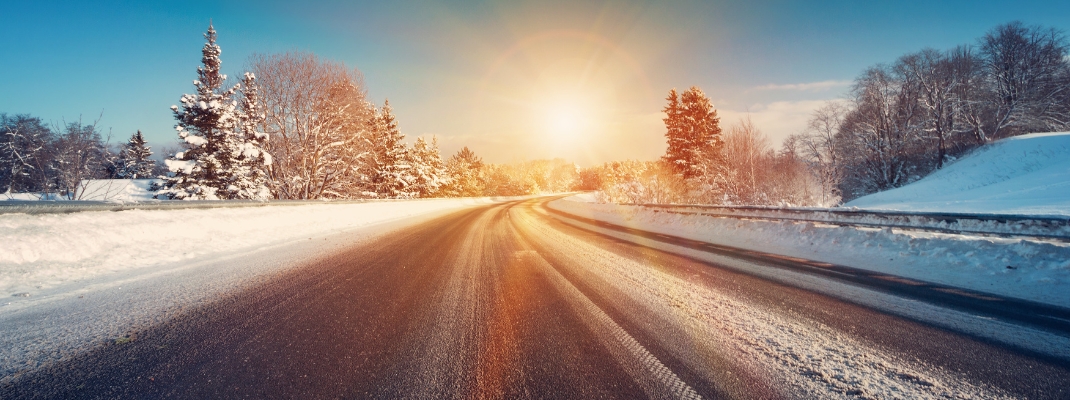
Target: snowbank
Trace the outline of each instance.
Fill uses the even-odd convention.
[[[855,267],[899,276],[1068,307],[1070,300],[1070,244],[1029,240],[901,231],[890,229],[856,228],[804,222],[750,220],[703,215],[660,212],[651,208],[610,204],[598,204],[567,198],[549,203],[551,208],[580,216],[638,229],[734,247]]]
[[[72,282],[137,268],[174,264],[178,261],[249,250],[346,230],[395,219],[493,202],[489,199],[441,199],[433,200],[245,208],[110,211],[36,215],[18,214],[0,214],[0,296],[35,296],[38,292]]]
[[[80,182],[78,193],[77,200],[94,201],[125,202],[149,201],[156,200],[152,197],[155,193],[150,190],[153,183],[158,180],[152,179],[101,179],[99,180],[84,180]]]
[[[73,200],[118,202],[123,203],[145,201],[156,201],[153,197],[155,193],[150,190],[152,184],[159,180],[153,179],[97,179],[93,180],[81,180]],[[63,201],[70,200],[66,196],[55,193],[0,193],[0,200],[23,201]]]
[[[572,196],[566,198],[570,201],[574,201],[592,203],[598,203],[597,192],[588,192],[586,193],[582,193]]]
[[[967,212],[1013,214],[1070,215],[1070,132],[1032,134],[1009,138],[990,144],[914,183],[895,189],[877,193],[851,201],[845,206],[869,209],[883,209],[913,211]]]
[[[66,200],[66,198],[54,193],[33,192],[31,193],[0,193],[0,201],[55,201]]]

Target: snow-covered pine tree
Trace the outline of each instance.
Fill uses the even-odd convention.
[[[153,154],[139,129],[122,147],[114,163],[114,176],[119,179],[145,179],[153,176],[153,172],[156,166],[156,162],[149,157]]]
[[[483,169],[484,165],[481,159],[472,151],[465,147],[447,161],[446,166],[449,181],[447,185],[441,189],[442,194],[447,197],[471,197],[483,195],[486,184],[486,180]]]
[[[409,164],[409,149],[403,141],[405,137],[399,131],[397,122],[387,99],[380,111],[376,114],[370,139],[372,151],[370,160],[372,164],[372,188],[379,198],[411,198],[417,194],[410,187],[415,180]]]
[[[424,198],[433,196],[448,179],[444,164],[438,149],[437,138],[433,137],[429,144],[422,136],[416,140],[409,154],[409,163],[414,180],[411,187],[418,197]]]
[[[663,158],[676,172],[682,175],[690,169],[689,164],[687,148],[689,144],[687,138],[684,136],[682,126],[682,112],[677,91],[673,87],[667,97],[668,104],[663,110],[667,116],[662,120],[666,127],[666,131],[665,135],[668,145],[666,152]]]
[[[710,99],[697,87],[693,86],[677,98],[675,90],[670,91],[669,104],[665,109],[667,116],[665,120],[667,131],[668,147],[665,159],[677,173],[686,178],[700,176],[708,172],[705,167],[712,161],[716,162],[721,145],[719,119]]]
[[[241,99],[238,117],[237,135],[242,140],[238,145],[239,154],[237,155],[238,173],[233,176],[233,183],[238,189],[235,198],[263,200],[271,199],[272,194],[268,187],[269,179],[269,169],[272,164],[272,156],[264,149],[269,136],[258,128],[264,120],[265,115],[259,94],[259,88],[254,74],[246,72],[243,78],[241,90]]]
[[[178,123],[176,129],[185,149],[166,159],[166,163],[173,176],[165,177],[157,195],[182,200],[247,199],[263,199],[267,189],[260,178],[250,179],[251,165],[265,161],[261,145],[265,137],[250,142],[246,140],[248,126],[256,126],[249,119],[262,118],[262,114],[240,110],[234,96],[241,85],[222,89],[226,76],[220,72],[220,48],[216,43],[216,32],[211,25],[205,35],[207,41],[202,50],[202,66],[198,68],[199,79],[193,82],[197,93],[184,95],[181,99],[182,106],[171,106]],[[250,91],[255,99],[256,92],[255,88]]]

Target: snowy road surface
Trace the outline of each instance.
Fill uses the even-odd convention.
[[[130,319],[119,316],[165,297],[200,290],[200,286],[183,288],[177,279],[132,281],[123,295],[85,292],[82,307],[75,297],[20,310],[21,320],[0,314],[2,324],[21,323],[22,341],[5,343],[21,366],[4,366],[0,398],[397,398],[1065,398],[1070,397],[1070,336],[1065,331],[1012,322],[980,311],[963,312],[909,294],[910,280],[874,288],[859,282],[726,257],[602,230],[547,212],[544,198],[473,207],[412,223],[393,222],[373,234],[348,232],[218,260],[202,260],[196,276],[218,274],[217,283],[234,281],[225,270],[247,271],[250,264],[285,265],[212,295],[171,300],[166,313]],[[86,317],[100,320],[105,309],[119,332],[87,347],[76,341],[56,350],[54,337],[31,334]],[[98,321],[85,329],[102,329],[109,321]],[[1027,344],[1009,342],[1012,335]]]

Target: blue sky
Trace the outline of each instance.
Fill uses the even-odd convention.
[[[119,142],[140,128],[157,148],[174,142],[173,120],[168,107],[191,89],[209,19],[219,32],[224,72],[239,75],[249,54],[301,50],[357,68],[363,73],[371,99],[379,104],[388,97],[408,138],[436,135],[446,155],[466,145],[491,162],[562,156],[585,165],[615,159],[653,159],[664,151],[659,112],[667,89],[699,85],[715,102],[725,127],[746,114],[776,142],[803,127],[806,115],[822,101],[843,96],[849,82],[865,68],[926,47],[942,49],[972,42],[996,25],[1014,20],[1070,31],[1070,1],[982,2],[978,1],[666,2],[267,2],[4,2],[0,11],[6,17],[0,27],[0,77],[0,112],[32,114],[54,123],[99,120],[101,131]],[[549,121],[571,109],[587,117],[570,131],[554,132]]]

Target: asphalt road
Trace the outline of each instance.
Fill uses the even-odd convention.
[[[189,311],[184,315],[0,387],[0,398],[717,398],[939,397],[944,396],[1070,398],[1070,366],[1067,362],[880,311],[696,259],[673,254],[570,225],[543,209],[539,199],[474,208],[439,218],[291,269],[266,283]],[[883,292],[896,292],[896,287],[881,286]]]

